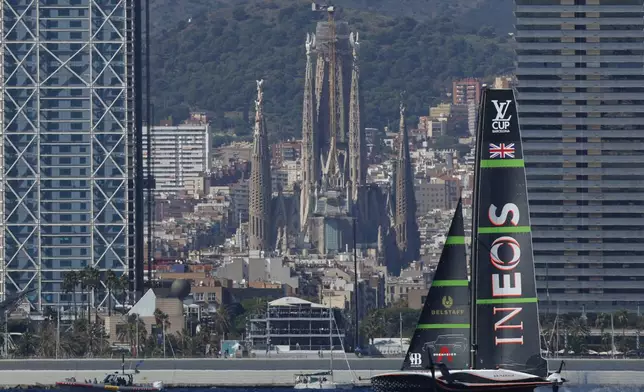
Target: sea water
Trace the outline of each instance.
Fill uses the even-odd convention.
[[[559,392],[644,392],[644,386],[635,386],[631,387],[627,386],[590,386],[592,385],[576,386],[572,385],[559,388]],[[259,388],[168,388],[169,391],[176,392],[213,392],[214,389],[218,392],[293,392],[294,388],[286,388],[282,387],[278,388],[264,387]],[[32,388],[26,389],[6,389],[3,391],[20,392],[48,392],[51,390]],[[353,388],[354,392],[368,392],[372,389],[365,387]],[[537,388],[535,392],[551,392],[553,389],[544,387],[545,388]]]

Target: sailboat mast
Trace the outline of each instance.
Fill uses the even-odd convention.
[[[482,93],[476,137],[475,152],[475,160],[474,183],[472,198],[472,216],[471,237],[470,260],[470,285],[470,361],[470,367],[474,369],[476,365],[477,344],[476,337],[476,327],[477,323],[476,316],[477,312],[476,301],[476,295],[477,289],[476,282],[477,260],[477,234],[479,210],[480,169],[480,165],[482,150],[481,144],[483,139],[482,134],[484,129],[485,97],[485,85]]]
[[[357,241],[356,224],[356,219],[355,216],[352,220],[353,226],[352,228],[353,232],[353,247],[354,269],[354,285],[355,307],[355,337],[354,350],[358,348],[359,340],[359,307],[358,272],[357,249],[356,245]]]
[[[333,327],[332,309],[331,304],[329,299],[329,310],[328,308],[329,316],[329,333],[330,355],[330,363],[331,379],[333,382],[333,372],[334,368],[333,365],[333,333],[332,335]]]

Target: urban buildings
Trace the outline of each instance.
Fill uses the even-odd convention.
[[[0,254],[1,291],[3,295],[26,289],[36,289],[27,296],[34,310],[41,311],[47,304],[81,302],[101,304],[106,301],[105,290],[101,285],[90,295],[81,293],[78,288],[66,294],[62,284],[65,272],[94,266],[102,272],[111,269],[119,274],[128,273],[133,289],[142,290],[142,187],[141,175],[135,168],[140,155],[136,152],[141,121],[141,78],[140,13],[138,1],[10,1],[4,0],[0,12],[3,26],[2,53],[2,160],[0,235],[4,246]]]
[[[643,0],[542,0],[537,4],[532,0],[515,0],[518,100],[526,160],[538,290],[541,311],[613,311],[617,309],[636,310],[644,292],[644,185],[642,172],[644,168],[644,90],[641,85],[644,74],[642,55],[644,51],[644,4]]]
[[[481,83],[478,79],[470,78],[452,81],[452,99],[454,105],[467,105],[471,103],[478,105],[481,97]]]
[[[155,193],[163,195],[175,194],[182,190],[194,189],[196,182],[202,182],[205,173],[210,171],[212,161],[209,122],[205,121],[187,121],[183,124],[176,126],[152,126],[151,131],[152,143],[151,147],[152,171],[156,184]],[[144,158],[147,158],[147,146],[148,142],[146,125],[143,132],[143,144]]]

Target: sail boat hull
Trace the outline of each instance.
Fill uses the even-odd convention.
[[[552,386],[552,382],[531,374],[502,369],[495,370],[463,370],[450,372],[451,383],[447,381],[441,373],[437,370],[435,382],[430,371],[405,371],[395,372],[379,375],[371,378],[371,385],[375,392],[431,392],[436,391],[455,392],[459,391],[478,392],[496,391],[515,392],[532,392],[536,387]]]

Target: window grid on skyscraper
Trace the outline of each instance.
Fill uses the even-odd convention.
[[[80,291],[75,300],[63,291],[62,282],[65,272],[90,266],[104,272],[110,268],[118,274],[131,270],[134,254],[128,238],[132,235],[132,198],[134,102],[132,53],[133,7],[130,0],[2,0],[0,12],[2,25],[2,126],[3,201],[1,233],[2,237],[1,290],[3,294],[34,288],[35,292],[28,297],[36,311],[48,304],[82,302]],[[104,285],[89,296],[93,304],[100,305],[106,301]]]
[[[607,311],[636,308],[644,292],[644,0],[515,0],[516,32],[516,51],[519,113],[525,149],[538,289],[542,311]]]

